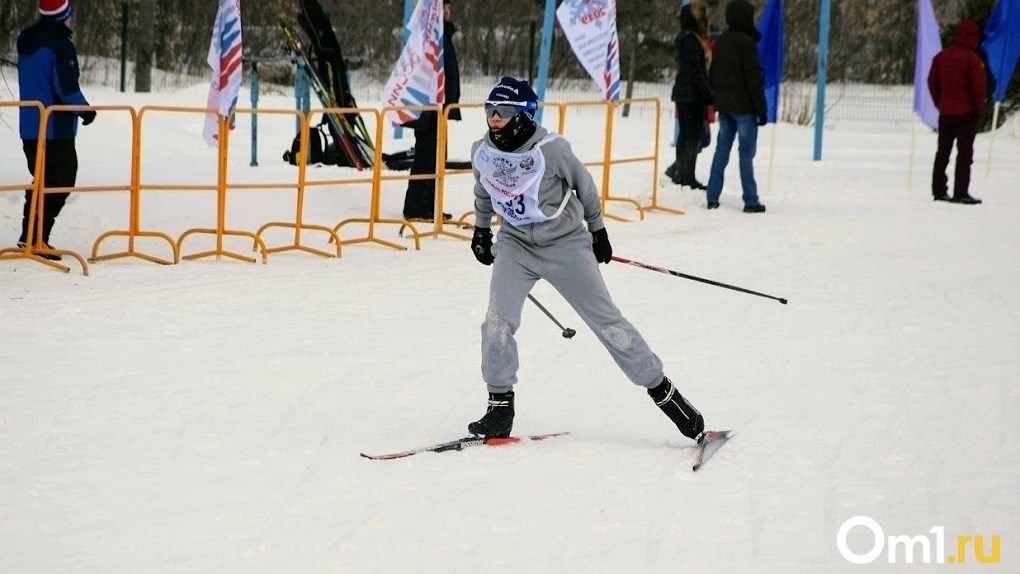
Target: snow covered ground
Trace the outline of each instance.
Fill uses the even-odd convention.
[[[648,212],[643,221],[607,221],[616,255],[786,298],[788,304],[615,263],[602,268],[615,300],[665,362],[668,375],[705,414],[710,427],[736,429],[736,436],[701,472],[691,473],[693,449],[643,393],[628,382],[566,304],[541,282],[533,294],[565,325],[579,330],[569,341],[537,307],[527,306],[519,336],[522,360],[516,433],[569,431],[571,435],[537,443],[371,462],[358,456],[456,438],[485,408],[477,348],[490,270],[474,261],[464,240],[425,238],[420,251],[392,225],[377,228],[378,237],[413,248],[403,252],[373,243],[345,245],[339,260],[297,252],[271,253],[266,265],[206,258],[164,267],[133,258],[101,262],[64,274],[28,261],[0,261],[0,572],[15,574],[521,572],[777,573],[912,572],[1012,573],[1020,571],[1020,455],[1015,430],[1020,372],[1020,139],[997,137],[988,173],[989,136],[979,135],[972,193],[986,202],[974,207],[931,202],[928,187],[935,135],[848,127],[825,132],[823,161],[812,161],[813,129],[784,124],[761,131],[756,167],[766,215],[742,214],[734,151],[720,210],[706,211],[702,194],[672,186],[661,187],[659,201],[687,213]],[[143,182],[215,183],[215,154],[201,143],[202,116],[152,113],[143,140]],[[107,109],[79,133],[80,186],[123,185],[128,178],[129,124],[126,113]],[[116,191],[75,194],[59,219],[51,243],[88,255],[99,234],[127,226],[127,195]],[[252,183],[294,180],[296,169],[279,159],[293,134],[293,118],[259,116],[259,167],[251,167],[248,117],[231,136],[231,180]],[[171,235],[215,224],[215,196],[208,191],[153,191],[142,194],[142,227]],[[231,190],[227,205],[227,228],[255,231],[265,222],[293,220],[292,190]],[[325,185],[309,191],[304,220],[326,226],[368,214],[364,185]],[[7,108],[0,126],[0,180],[7,185],[27,180],[15,118]],[[171,94],[90,94],[95,105],[204,105],[204,86]],[[650,202],[651,168],[637,163],[614,167],[612,192]],[[604,126],[578,120],[564,130],[583,159],[598,159]],[[13,246],[20,226],[21,193],[0,193],[0,246]],[[461,159],[484,128],[476,110],[451,130],[450,158]],[[446,209],[460,215],[471,208],[469,176],[449,180]],[[385,183],[382,216],[399,217],[405,185]],[[618,142],[619,156],[650,154],[649,139],[638,134]],[[213,236],[196,234],[182,242],[183,255],[213,248]],[[661,170],[672,156],[670,119],[662,118]],[[999,562],[979,563],[973,538],[960,558],[957,536],[981,536],[979,551]],[[310,168],[312,179],[356,177],[352,169]],[[167,243],[145,237],[139,249],[170,258]],[[269,247],[293,241],[293,231],[271,230],[264,236]],[[259,102],[260,108],[292,108],[293,99],[274,95]],[[251,239],[227,237],[225,248],[249,255]],[[890,563],[889,536],[921,537],[906,550],[901,540]],[[305,232],[304,243],[328,251],[325,233]],[[650,119],[615,120],[623,136]],[[698,174],[706,181],[714,145],[702,154]],[[608,211],[635,220],[634,209],[613,201]],[[881,550],[867,566],[847,560],[876,548]],[[859,518],[840,551],[839,531],[854,516]],[[352,225],[339,231],[343,240],[366,232]],[[406,139],[383,146],[387,153],[411,145]],[[110,239],[105,251],[123,250],[123,239]]]

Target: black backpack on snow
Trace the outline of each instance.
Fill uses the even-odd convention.
[[[348,166],[349,163],[336,147],[335,139],[330,133],[328,121],[324,120],[320,125],[310,127],[308,145],[308,165],[314,165],[318,164]],[[284,152],[283,159],[292,165],[298,165],[300,158],[300,133],[294,137],[290,150]]]

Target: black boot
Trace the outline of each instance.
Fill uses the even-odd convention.
[[[674,161],[670,166],[666,168],[665,172],[665,176],[671,180],[674,180],[677,176],[676,169],[677,171],[677,163]]]
[[[673,422],[684,436],[699,441],[704,428],[704,420],[700,412],[675,389],[668,377],[664,377],[661,383],[654,388],[648,390],[648,394],[652,397],[656,404]]]
[[[696,190],[706,190],[707,186],[697,181],[695,174],[697,159],[700,149],[698,142],[692,141],[684,144],[684,160],[683,164],[684,170],[681,178],[684,185]]]
[[[481,419],[468,425],[468,431],[473,434],[487,437],[504,438],[509,436],[512,430],[514,414],[514,391],[503,393],[490,393],[486,413]]]
[[[678,146],[675,151],[675,159],[672,165],[673,171],[670,175],[670,181],[674,184],[681,185],[683,184],[684,164],[683,143],[678,141]]]

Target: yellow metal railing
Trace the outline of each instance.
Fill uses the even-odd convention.
[[[152,180],[143,176],[142,168],[147,136],[146,119],[156,114],[191,115],[217,113],[211,109],[168,106],[144,106],[137,110],[129,106],[53,106],[46,108],[39,102],[0,102],[0,107],[36,107],[40,114],[40,133],[44,133],[53,112],[90,109],[128,113],[131,124],[130,178],[126,183],[64,188],[47,188],[44,176],[46,138],[40,138],[33,181],[1,183],[0,192],[33,190],[35,199],[30,206],[31,232],[41,224],[43,199],[47,193],[115,191],[128,191],[128,219],[125,229],[105,231],[94,241],[89,263],[129,257],[165,265],[214,256],[253,262],[257,259],[226,250],[223,240],[231,236],[247,237],[266,264],[270,253],[298,250],[324,257],[341,257],[343,244],[374,243],[406,251],[406,246],[377,237],[378,226],[386,224],[400,225],[398,235],[408,228],[418,251],[421,238],[445,236],[468,241],[469,235],[444,229],[452,225],[458,230],[469,227],[473,209],[450,221],[442,220],[449,178],[472,174],[472,169],[447,169],[445,160],[449,134],[449,114],[452,109],[478,109],[482,104],[472,103],[437,106],[317,109],[305,114],[297,110],[235,109],[233,114],[267,114],[296,116],[300,125],[300,156],[294,180],[244,183],[229,177],[229,132],[227,118],[218,115],[218,144],[215,181],[192,183]],[[605,134],[599,159],[582,161],[586,167],[601,168],[601,202],[604,216],[625,221],[624,217],[606,211],[608,202],[631,203],[642,220],[647,209],[680,214],[684,212],[660,205],[658,195],[658,158],[660,103],[656,98],[639,98],[610,103],[601,101],[542,103],[543,108],[558,113],[557,131],[564,135],[569,109],[603,106]],[[375,120],[375,148],[371,171],[358,170],[353,176],[309,180],[307,162],[311,117],[327,113],[366,115]],[[437,165],[434,173],[412,174],[384,172],[383,153],[387,113],[398,110],[432,111],[440,115],[437,136]],[[185,229],[176,240],[166,233],[141,228],[142,198],[155,191],[204,191],[216,193],[215,227]],[[293,220],[270,220],[254,231],[227,229],[227,190],[278,190],[295,192]],[[414,223],[401,218],[385,218],[380,215],[384,182],[435,179],[436,186],[435,217],[430,231],[419,230]],[[344,219],[333,227],[308,223],[304,214],[306,195],[311,188],[358,186],[371,193],[367,216]],[[632,157],[614,155],[615,111],[620,104],[654,105],[655,121],[648,131],[651,154]],[[652,170],[651,204],[643,205],[633,198],[611,193],[611,171],[617,165],[647,162]],[[88,262],[75,251],[47,249],[40,244],[0,249],[0,260],[27,259],[67,272],[70,268],[40,255],[59,254],[76,258],[88,276]],[[215,236],[214,249],[182,256],[183,240],[201,233]],[[169,259],[139,251],[140,238],[157,238],[169,244],[173,256]],[[284,245],[267,247],[262,235],[273,228],[293,229],[293,240]],[[325,233],[335,249],[327,251],[306,245],[303,238],[308,231]],[[367,225],[366,236],[341,238],[340,229],[359,223]],[[99,252],[108,240],[125,237],[126,249],[103,254]]]

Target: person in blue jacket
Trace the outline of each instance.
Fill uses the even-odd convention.
[[[40,101],[44,107],[56,105],[89,105],[79,86],[79,65],[70,27],[72,10],[68,0],[40,0],[39,8],[40,16],[37,22],[21,31],[17,42],[20,101]],[[43,182],[46,188],[74,187],[76,180],[78,162],[75,144],[79,116],[83,125],[89,125],[96,117],[95,110],[77,111],[57,111],[49,117],[45,134],[40,133],[41,121],[39,110],[34,106],[20,107],[20,135],[29,170],[35,178],[39,139],[45,139]],[[42,227],[35,227],[32,239],[28,236],[31,204],[35,200],[33,189],[27,191],[19,245],[23,247],[30,239],[37,246],[49,250],[49,240],[53,225],[70,193],[47,193],[44,197]],[[43,255],[52,259],[59,259],[59,255]]]

